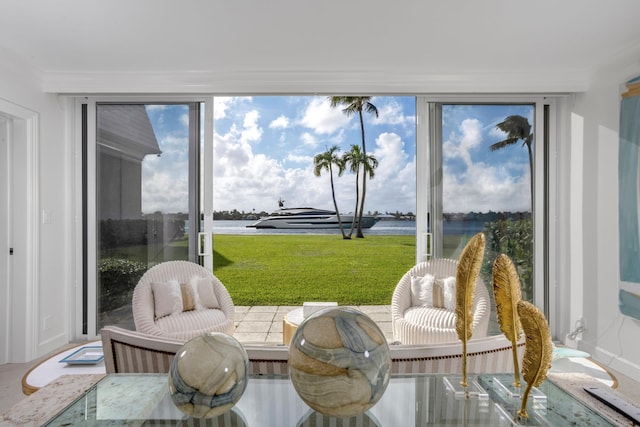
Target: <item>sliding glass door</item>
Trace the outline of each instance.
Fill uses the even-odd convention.
[[[481,276],[487,286],[491,287],[493,262],[500,253],[506,253],[515,264],[521,280],[523,298],[529,301],[536,301],[536,289],[545,289],[535,283],[545,278],[535,276],[537,264],[544,264],[544,256],[536,257],[536,247],[544,247],[543,218],[534,215],[536,204],[541,206],[545,199],[543,186],[536,183],[546,173],[536,159],[545,144],[537,144],[538,129],[543,127],[539,122],[540,115],[536,108],[543,109],[535,103],[485,103],[429,102],[423,99],[421,106],[425,116],[429,117],[428,124],[422,131],[422,137],[428,142],[422,146],[423,152],[417,154],[424,164],[419,179],[419,206],[425,206],[422,217],[418,219],[418,229],[423,231],[422,246],[422,260],[431,257],[458,259],[466,243],[478,232],[483,232],[487,242]],[[498,333],[494,311],[489,333]]]
[[[97,259],[96,300],[97,330],[108,324],[134,329],[131,310],[132,292],[139,278],[151,266],[170,260],[189,260],[200,263],[205,249],[198,239],[204,228],[202,199],[201,201],[203,130],[201,116],[202,104],[198,102],[184,103],[96,103],[96,231]]]

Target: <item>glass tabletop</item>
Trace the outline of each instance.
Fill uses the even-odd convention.
[[[448,385],[458,379],[452,376],[420,374],[392,376],[384,395],[369,411],[350,420],[327,417],[312,410],[299,398],[287,375],[269,375],[251,376],[242,399],[228,412],[214,419],[193,419],[179,411],[169,396],[167,374],[109,374],[45,425],[50,426],[87,425],[129,425],[152,426],[186,425],[193,426],[238,426],[269,427],[341,425],[371,427],[476,425],[481,426],[544,425],[552,426],[569,425],[592,426],[608,426],[613,425],[600,415],[568,394],[547,379],[539,388],[541,399],[529,399],[529,421],[516,420],[516,413],[520,406],[520,399],[504,393],[499,385],[513,380],[511,375],[482,375],[472,378],[484,392],[470,397],[457,395]]]

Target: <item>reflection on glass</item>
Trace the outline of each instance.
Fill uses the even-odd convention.
[[[97,109],[97,225],[98,265],[97,296],[98,330],[107,323],[134,329],[130,307],[133,289],[141,276],[150,266],[167,260],[188,259],[188,231],[186,227],[189,209],[189,105],[98,104]]]
[[[491,286],[492,264],[499,253],[506,253],[515,264],[522,282],[523,299],[531,301],[533,297],[533,224],[532,216],[533,120],[535,110],[533,105],[512,105],[448,104],[442,106],[442,180],[435,180],[437,191],[441,191],[442,257],[457,259],[469,239],[479,232],[485,233],[487,243],[481,275],[486,285]],[[495,320],[495,303],[493,309],[489,334],[500,334]]]

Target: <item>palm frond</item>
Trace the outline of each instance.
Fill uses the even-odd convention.
[[[364,110],[368,113],[375,115],[375,117],[378,117],[379,116],[377,107],[373,104],[369,102],[369,99],[372,97],[364,97],[362,98],[367,98],[365,104]]]
[[[518,139],[523,139],[529,136],[531,132],[531,125],[525,117],[518,115],[510,115],[502,122],[497,124],[496,127],[506,133],[511,137],[518,137]]]
[[[508,138],[506,139],[498,142],[491,145],[490,148],[491,151],[495,151],[506,147],[510,145],[512,145],[518,142],[520,138]]]

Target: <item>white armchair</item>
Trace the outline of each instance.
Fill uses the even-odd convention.
[[[222,332],[233,336],[234,328],[234,306],[231,298],[226,288],[210,271],[199,265],[188,261],[168,261],[152,267],[142,276],[134,290],[132,302],[132,309],[136,330],[149,335],[184,340],[209,332]],[[199,301],[212,300],[213,303],[203,306],[198,309],[182,309],[182,296],[178,297],[180,301],[180,308],[167,315],[158,312],[160,292],[154,291],[160,289],[159,284],[166,284],[170,282],[182,284],[188,284],[194,280],[198,280],[200,288]],[[166,305],[172,302],[166,301]]]
[[[448,259],[435,259],[415,265],[401,278],[394,291],[391,304],[393,336],[395,341],[405,344],[427,344],[451,342],[459,340],[455,328],[455,311],[440,307],[412,305],[412,277],[424,277],[427,273],[439,278],[456,277],[457,261]],[[488,291],[483,281],[478,278],[474,300],[474,310],[472,339],[486,337],[490,316],[490,299]]]

